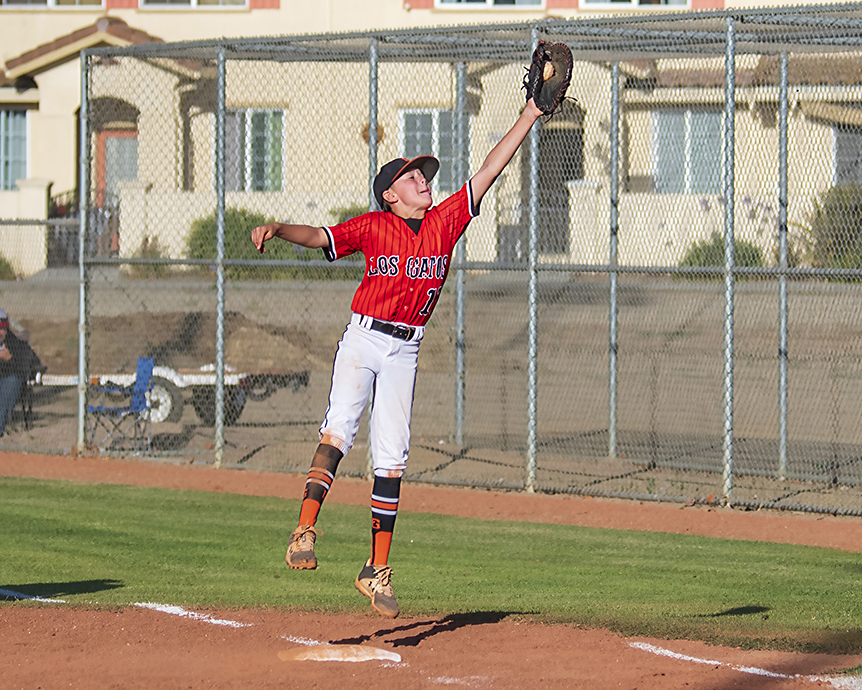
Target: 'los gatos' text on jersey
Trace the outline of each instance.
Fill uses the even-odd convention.
[[[370,212],[334,226],[324,228],[329,238],[329,246],[323,250],[328,260],[333,261],[359,251],[365,256],[365,273],[353,299],[351,308],[356,313],[382,320],[413,326],[424,326],[430,317],[448,273],[454,248],[470,221],[479,212],[474,207],[469,181],[457,192],[427,212],[418,233],[414,232],[403,219],[390,212]]]

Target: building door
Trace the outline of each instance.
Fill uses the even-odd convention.
[[[108,130],[97,133],[97,169],[96,173],[97,205],[101,208],[117,208],[119,204],[119,195],[118,184],[123,181],[137,180],[138,174],[138,143],[136,130]]]
[[[136,130],[105,130],[97,133],[96,158],[96,206],[91,217],[92,227],[89,234],[91,241],[89,250],[99,256],[113,256],[119,252],[119,222],[120,206],[119,183],[138,179],[138,142]]]

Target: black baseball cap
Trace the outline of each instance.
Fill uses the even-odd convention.
[[[401,176],[414,169],[420,169],[426,180],[430,183],[438,171],[440,164],[434,156],[420,156],[410,160],[399,158],[395,159],[384,165],[375,178],[373,186],[374,195],[380,207],[383,208],[383,199],[382,195]]]

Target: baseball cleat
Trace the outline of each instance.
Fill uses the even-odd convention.
[[[399,613],[399,608],[395,598],[391,582],[392,570],[388,565],[371,565],[370,558],[355,580],[355,586],[362,594],[371,599],[372,608],[382,615],[391,618],[396,618]]]
[[[314,545],[317,533],[314,527],[309,525],[300,525],[291,534],[285,560],[288,566],[292,569],[316,569],[317,565],[317,560],[314,551]]]

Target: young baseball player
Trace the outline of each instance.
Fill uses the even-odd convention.
[[[531,97],[513,127],[493,148],[478,171],[460,190],[434,207],[429,184],[439,169],[439,161],[428,155],[409,160],[398,158],[384,165],[374,180],[373,192],[383,211],[368,213],[331,227],[271,223],[254,229],[250,237],[260,253],[265,251],[265,243],[274,237],[310,248],[321,248],[330,262],[358,251],[365,255],[365,273],[352,301],[353,316],[339,342],[334,361],[329,402],[320,430],[320,441],[311,463],[300,510],[298,526],[291,536],[285,560],[291,569],[314,569],[317,565],[314,549],[316,520],[342,457],[351,449],[370,390],[374,391],[369,432],[374,474],[371,496],[371,555],[354,582],[357,589],[371,600],[372,607],[380,614],[394,619],[400,613],[393,591],[388,557],[399,503],[401,479],[406,466],[410,443],[410,426],[420,341],[447,276],[454,247],[472,218],[478,214],[481,200],[518,149],[541,112]]]

